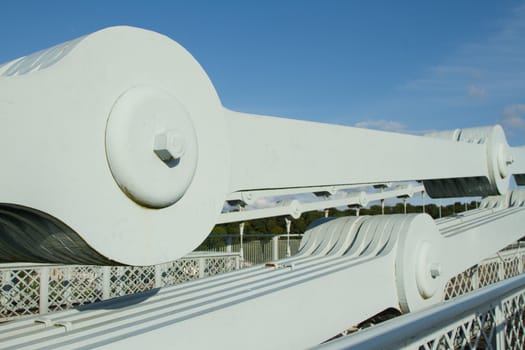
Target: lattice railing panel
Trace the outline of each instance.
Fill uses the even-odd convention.
[[[464,294],[473,290],[474,286],[473,280],[475,279],[477,272],[477,268],[472,268],[452,278],[448,283],[445,289],[445,301],[456,296]]]
[[[162,283],[164,285],[171,285],[199,278],[199,260],[182,260],[182,259],[172,263],[163,265],[161,273]]]
[[[508,300],[503,303],[503,313],[506,320],[505,335],[505,339],[506,349],[518,349],[522,350],[525,349],[525,306],[524,295],[522,294],[512,299]]]
[[[522,257],[518,256],[514,257],[512,257],[504,260],[503,266],[504,270],[504,279],[507,279],[516,276],[520,274],[520,265],[522,262]],[[521,267],[523,266],[522,264]]]
[[[486,286],[494,283],[500,280],[501,275],[500,274],[500,266],[501,262],[496,261],[488,263],[482,265],[478,267],[479,283],[480,287]]]
[[[467,318],[460,320],[446,330],[443,330],[437,335],[420,346],[419,349],[429,350],[462,349],[492,349],[495,342],[496,334],[495,310],[491,310],[471,318]]]
[[[114,297],[146,291],[156,287],[172,285],[206,276],[232,271],[239,268],[239,254],[209,254],[189,256],[175,261],[160,265],[139,267],[131,266],[108,267],[94,266],[28,266],[23,269],[11,269],[5,268],[0,270],[0,322],[27,315],[33,315],[42,312],[63,310],[71,307],[94,302]],[[41,285],[41,280],[46,282]]]
[[[75,306],[103,300],[102,279],[101,268],[94,266],[79,266],[77,267],[67,267],[53,268],[49,277],[49,294],[48,298],[49,304],[49,309],[55,311],[66,309]]]
[[[154,288],[155,284],[155,267],[153,266],[140,267],[132,266],[128,266],[124,267],[113,267],[111,270],[111,296],[120,296],[137,293]]]
[[[232,270],[232,266],[228,266],[228,262],[223,259],[211,258],[206,258],[204,273],[205,276],[215,275],[216,274],[220,272],[218,271]]]
[[[444,299],[447,300],[485,286],[493,284],[499,281],[519,275],[525,270],[525,251],[517,250],[509,252],[503,252],[459,274],[451,279],[446,285],[445,290]]]
[[[432,335],[426,338],[419,346],[419,350],[472,349],[488,349],[525,350],[525,290],[507,298],[502,299],[499,303],[484,305],[483,308],[451,323],[447,327],[434,330]]]
[[[2,271],[2,280],[0,302],[0,316],[5,319],[9,319],[26,315],[30,315],[39,312],[39,289],[40,281],[38,271],[32,270],[14,270],[10,271]]]

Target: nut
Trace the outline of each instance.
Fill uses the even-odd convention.
[[[185,153],[186,143],[184,138],[181,133],[176,130],[170,130],[156,135],[154,139],[154,145],[153,150],[162,161],[167,162],[174,160],[180,159]]]
[[[430,267],[430,273],[432,278],[435,278],[439,277],[442,273],[442,269],[441,264],[437,263],[432,263]]]

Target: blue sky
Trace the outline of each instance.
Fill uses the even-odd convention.
[[[225,106],[239,111],[406,132],[422,132],[501,123],[505,127],[510,144],[525,144],[525,1],[506,0],[494,1],[475,0],[455,1],[279,1],[275,0],[255,1],[48,1],[11,1],[1,3],[0,22],[0,62],[4,62],[108,26],[126,24],[150,29],[166,34],[186,47],[206,69]]]

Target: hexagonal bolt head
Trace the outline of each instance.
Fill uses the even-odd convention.
[[[162,161],[167,162],[174,160],[179,159],[183,156],[185,152],[186,144],[185,140],[181,133],[175,130],[170,130],[156,135],[154,139],[154,145],[153,150]]]
[[[442,269],[441,264],[437,263],[432,263],[430,267],[430,273],[432,278],[435,278],[439,277],[442,273]]]

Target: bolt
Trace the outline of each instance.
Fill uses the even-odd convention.
[[[499,172],[502,178],[506,178],[508,176],[509,172],[508,167],[514,163],[514,159],[512,155],[508,153],[508,149],[506,149],[502,144],[499,149],[499,153],[497,155],[497,163],[499,170]]]
[[[162,161],[167,162],[174,160],[180,159],[185,153],[186,143],[184,137],[176,130],[170,130],[156,135],[154,139],[154,145],[153,150]]]
[[[295,268],[295,263],[291,263],[287,264],[284,266],[290,268],[290,269],[292,272]]]
[[[442,273],[442,269],[441,264],[437,263],[432,263],[430,267],[430,271],[431,277],[435,279],[435,278],[439,277]]]

